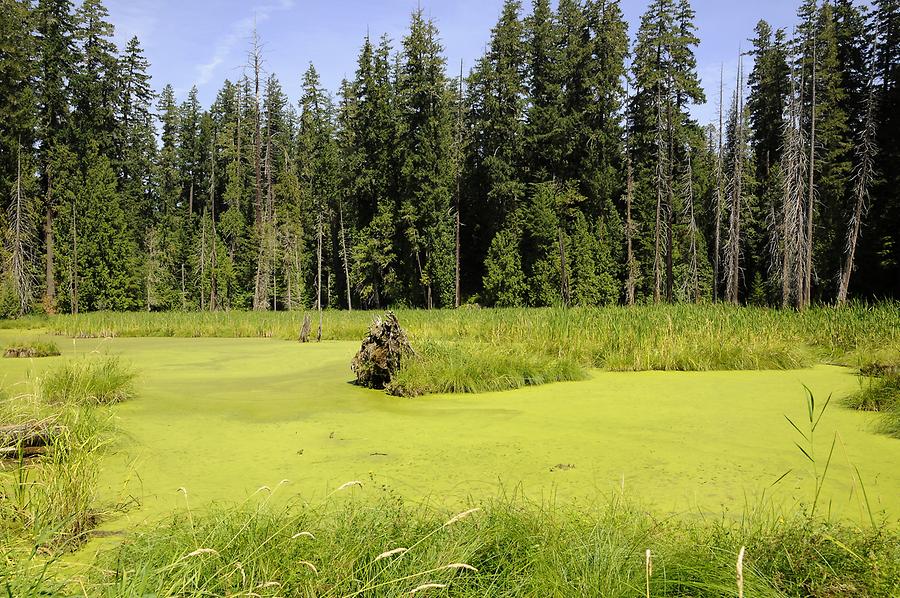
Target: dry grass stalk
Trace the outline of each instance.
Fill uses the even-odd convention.
[[[444,528],[445,527],[449,526],[463,519],[480,510],[479,508],[473,508],[466,511],[460,513],[456,515],[449,520],[444,524]]]
[[[647,549],[645,553],[645,567],[646,589],[646,597],[650,598],[650,578],[652,575],[652,559],[651,550]]]
[[[443,589],[447,588],[447,584],[433,583],[427,583],[419,586],[410,591],[410,594],[414,594],[420,591],[431,589]]]
[[[444,569],[465,570],[474,572],[478,572],[478,569],[470,565],[463,563],[451,563],[443,567]]]
[[[377,556],[374,561],[376,562],[385,558],[391,557],[392,556],[407,553],[408,549],[404,547],[399,547],[382,553]]]
[[[744,594],[744,585],[743,564],[745,553],[745,548],[746,547],[742,546],[739,553],[737,563],[737,578],[738,594],[739,598],[743,598]]]

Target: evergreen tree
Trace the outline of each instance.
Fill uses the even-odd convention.
[[[95,144],[91,144],[85,157],[86,166],[82,191],[77,198],[75,206],[77,229],[90,232],[77,237],[77,272],[78,280],[77,310],[127,310],[139,308],[142,302],[140,271],[134,244],[127,232],[125,215],[121,207],[115,174],[108,158],[100,154]]]
[[[74,146],[80,155],[87,156],[89,144],[96,142],[100,153],[107,156],[113,155],[114,148],[113,137],[116,126],[115,116],[117,107],[118,67],[117,51],[112,39],[115,28],[108,21],[108,12],[101,0],[84,0],[76,12],[77,34],[77,58],[75,75],[70,84],[72,89]]]
[[[145,58],[138,39],[133,36],[120,60],[121,84],[116,134],[116,153],[119,157],[120,167],[119,179],[123,206],[128,222],[128,228],[138,243],[142,239],[145,227],[152,215],[151,185],[156,148],[155,133],[151,107],[153,96],[147,71],[149,64]]]
[[[453,175],[452,158],[453,105],[450,85],[445,74],[446,63],[434,21],[425,18],[421,9],[412,14],[409,32],[404,40],[397,86],[400,130],[398,147],[400,164],[400,199],[401,253],[410,256],[403,270],[410,299],[418,288],[421,293],[421,302],[415,302],[428,308],[453,305],[455,294],[454,286],[453,223],[451,217],[451,206]]]
[[[36,21],[38,74],[36,88],[38,113],[37,136],[40,140],[39,153],[43,226],[45,307],[52,311],[56,302],[56,271],[54,237],[54,219],[56,215],[57,197],[55,191],[56,183],[50,175],[51,156],[55,148],[70,141],[70,94],[69,83],[73,80],[75,71],[75,24],[72,12],[72,3],[68,0],[39,0],[35,13]]]
[[[480,58],[468,79],[469,90],[466,119],[470,145],[468,149],[467,178],[464,213],[479,215],[465,220],[465,272],[472,272],[475,281],[485,275],[483,259],[496,234],[505,228],[505,223],[516,211],[525,194],[522,166],[524,145],[525,83],[522,61],[524,50],[524,28],[519,16],[521,5],[518,0],[506,0],[499,20],[492,31],[490,44],[484,56]],[[507,231],[504,243],[511,236]]]

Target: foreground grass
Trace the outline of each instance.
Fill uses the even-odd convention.
[[[398,316],[421,356],[408,364],[396,385],[414,394],[429,392],[475,392],[513,388],[542,382],[581,379],[588,368],[628,371],[661,370],[746,370],[803,368],[820,362],[857,367],[900,363],[900,303],[885,303],[872,306],[858,305],[845,308],[820,307],[800,312],[721,305],[687,305],[560,309],[520,309],[398,310]],[[5,326],[44,327],[54,333],[74,337],[143,336],[216,337],[270,337],[296,341],[304,312],[269,312],[115,313],[105,312],[4,322]],[[325,313],[324,336],[326,340],[361,340],[376,313],[330,311]]]
[[[177,516],[168,523],[138,532],[120,546],[102,555],[82,584],[91,595],[170,596],[253,595],[264,596],[399,596],[418,590],[426,595],[479,596],[737,596],[739,586],[746,596],[894,596],[900,587],[900,536],[891,530],[848,527],[800,515],[784,518],[760,512],[739,520],[655,519],[619,498],[590,510],[531,504],[519,499],[505,499],[483,504],[457,515],[388,498],[380,500],[333,500],[316,507],[269,508],[265,503]],[[23,571],[17,576],[24,585],[33,578]],[[742,546],[744,551],[739,582],[738,563]]]

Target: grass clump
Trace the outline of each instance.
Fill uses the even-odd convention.
[[[887,528],[865,529],[818,521],[800,515],[783,518],[755,514],[741,520],[656,519],[619,499],[591,509],[532,504],[519,499],[491,501],[457,514],[387,499],[373,502],[352,501],[275,510],[264,506],[223,509],[201,516],[190,513],[141,532],[101,557],[85,585],[96,595],[187,595],[332,596],[397,596],[428,589],[455,596],[637,596],[648,590],[651,596],[737,596],[736,564],[743,547],[742,584],[746,596],[894,596],[900,586],[900,536]]]
[[[881,416],[878,426],[879,431],[896,438],[900,438],[900,373],[892,371],[882,376],[866,378],[860,390],[849,397],[846,402],[849,407],[864,411],[879,412]]]
[[[387,392],[400,396],[416,396],[429,393],[472,393],[498,391],[554,382],[584,379],[588,374],[576,361],[566,356],[555,359],[546,355],[530,353],[526,347],[510,344],[497,346],[485,343],[445,342],[430,341],[421,345],[416,356],[407,360],[388,385]]]
[[[45,340],[28,340],[26,341],[19,341],[6,345],[3,356],[6,358],[36,358],[58,356],[61,354],[59,348],[53,341]]]
[[[125,365],[116,357],[102,357],[102,358],[73,361],[47,373],[41,381],[43,396],[49,403],[84,405],[110,405],[130,399],[134,396],[134,388],[135,372]]]

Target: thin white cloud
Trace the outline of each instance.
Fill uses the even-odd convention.
[[[152,34],[157,27],[162,4],[161,0],[134,0],[125,2],[119,1],[108,2],[108,8],[115,24],[114,40],[120,48],[123,48],[130,39],[136,35],[144,45],[152,38]]]
[[[280,0],[274,2],[258,5],[253,8],[250,15],[233,23],[228,33],[217,40],[213,54],[208,62],[196,66],[197,76],[194,84],[201,86],[209,82],[220,66],[230,57],[233,50],[238,43],[246,40],[252,32],[254,27],[266,21],[275,13],[292,9],[295,4],[295,0]]]

